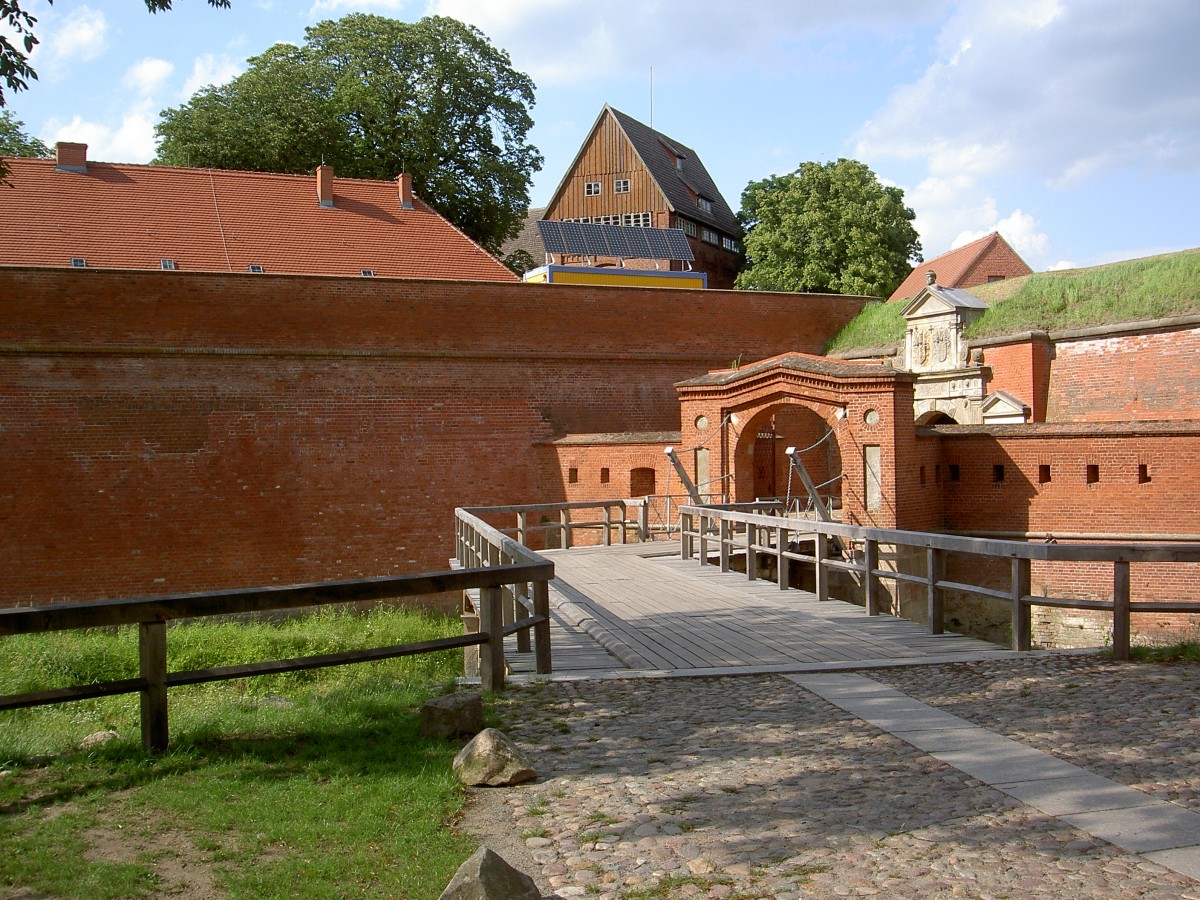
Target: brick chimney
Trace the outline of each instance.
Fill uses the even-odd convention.
[[[83,173],[87,173],[87,143],[60,142],[56,143],[56,171]]]
[[[412,175],[409,173],[401,173],[398,177],[398,190],[400,203],[403,209],[413,209],[413,190]]]
[[[325,164],[316,167],[316,181],[318,205],[325,208],[334,208],[333,191],[333,167]]]

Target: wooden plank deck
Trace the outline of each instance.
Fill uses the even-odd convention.
[[[547,551],[556,566],[556,578],[551,585],[553,670],[561,675],[623,669],[660,671],[752,669],[895,660],[934,660],[1006,650],[998,645],[955,634],[929,635],[924,625],[889,615],[866,617],[863,607],[838,600],[818,601],[813,593],[797,590],[780,591],[773,582],[748,580],[744,573],[722,573],[718,568],[680,559],[678,542]],[[515,638],[506,650],[512,673],[533,672],[530,654],[515,654]]]

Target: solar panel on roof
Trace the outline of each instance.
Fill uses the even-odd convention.
[[[691,261],[694,257],[684,232],[679,229],[663,229],[540,220],[537,224],[546,252],[597,257],[664,259]]]

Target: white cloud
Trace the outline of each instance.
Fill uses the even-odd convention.
[[[92,61],[104,53],[107,48],[108,22],[104,13],[83,4],[62,16],[47,17],[38,29],[39,44],[32,55],[36,67],[53,73],[71,64]]]
[[[147,163],[153,158],[156,150],[154,127],[157,116],[156,107],[144,102],[127,111],[115,127],[100,122],[88,121],[77,115],[65,124],[56,120],[51,120],[44,126],[51,144],[60,141],[82,142],[88,144],[88,160],[130,163]]]
[[[317,0],[309,10],[309,17],[314,18],[326,16],[342,10],[349,12],[382,12],[399,13],[410,5],[406,0]]]
[[[1038,259],[1044,256],[1049,247],[1049,238],[1039,230],[1038,219],[1018,209],[1007,217],[981,230],[962,232],[951,244],[951,249],[957,248],[987,235],[997,230],[1022,257]]]
[[[179,93],[180,99],[187,100],[199,90],[207,85],[223,85],[242,73],[242,65],[225,55],[204,54],[195,59],[192,71]]]
[[[920,80],[898,87],[857,136],[856,155],[866,159],[925,159],[930,175],[946,176],[966,169],[977,175],[1019,170],[1054,186],[1069,186],[1120,168],[1200,168],[1200,63],[1192,45],[1200,29],[1200,4],[1192,0],[1149,0],[1135,5],[1123,0],[986,0],[962,4],[941,30],[937,53]]]
[[[1019,209],[1001,216],[996,198],[968,173],[943,177],[928,177],[906,194],[906,201],[917,214],[914,225],[921,236],[923,251],[926,257],[933,257],[968,243],[994,231],[999,231],[1020,255],[1035,269],[1044,266],[1051,248],[1049,236],[1041,230],[1041,224],[1034,216]]]
[[[138,96],[152,96],[171,75],[174,70],[173,64],[165,60],[153,58],[145,58],[128,69],[123,79],[123,84],[137,92]]]
[[[610,0],[601,7],[583,0],[427,0],[425,12],[449,16],[476,26],[511,55],[515,67],[530,74],[538,84],[575,84],[594,79],[597,73],[643,72],[649,64],[672,67],[698,78],[742,66],[803,65],[808,55],[794,53],[790,43],[833,27],[851,24],[883,31],[898,22],[922,21],[945,6],[945,0],[911,0],[902,4],[889,0],[845,0],[834,5],[823,0],[756,0],[752,3],[732,3],[727,0],[694,0],[683,13],[677,4],[631,0]],[[345,0],[318,0],[319,8]]]

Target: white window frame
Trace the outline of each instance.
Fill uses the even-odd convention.
[[[720,245],[720,235],[716,232],[708,228],[703,228],[701,231],[701,239],[708,243]]]
[[[710,213],[712,212],[712,202],[704,197],[698,196],[696,201],[699,208]]]
[[[597,181],[584,182],[584,193],[585,197],[600,196],[602,188],[601,182]]]
[[[696,223],[684,218],[678,220],[679,226],[688,236],[695,237],[698,235]]]
[[[614,179],[614,194],[626,194],[630,193],[630,179]]]

